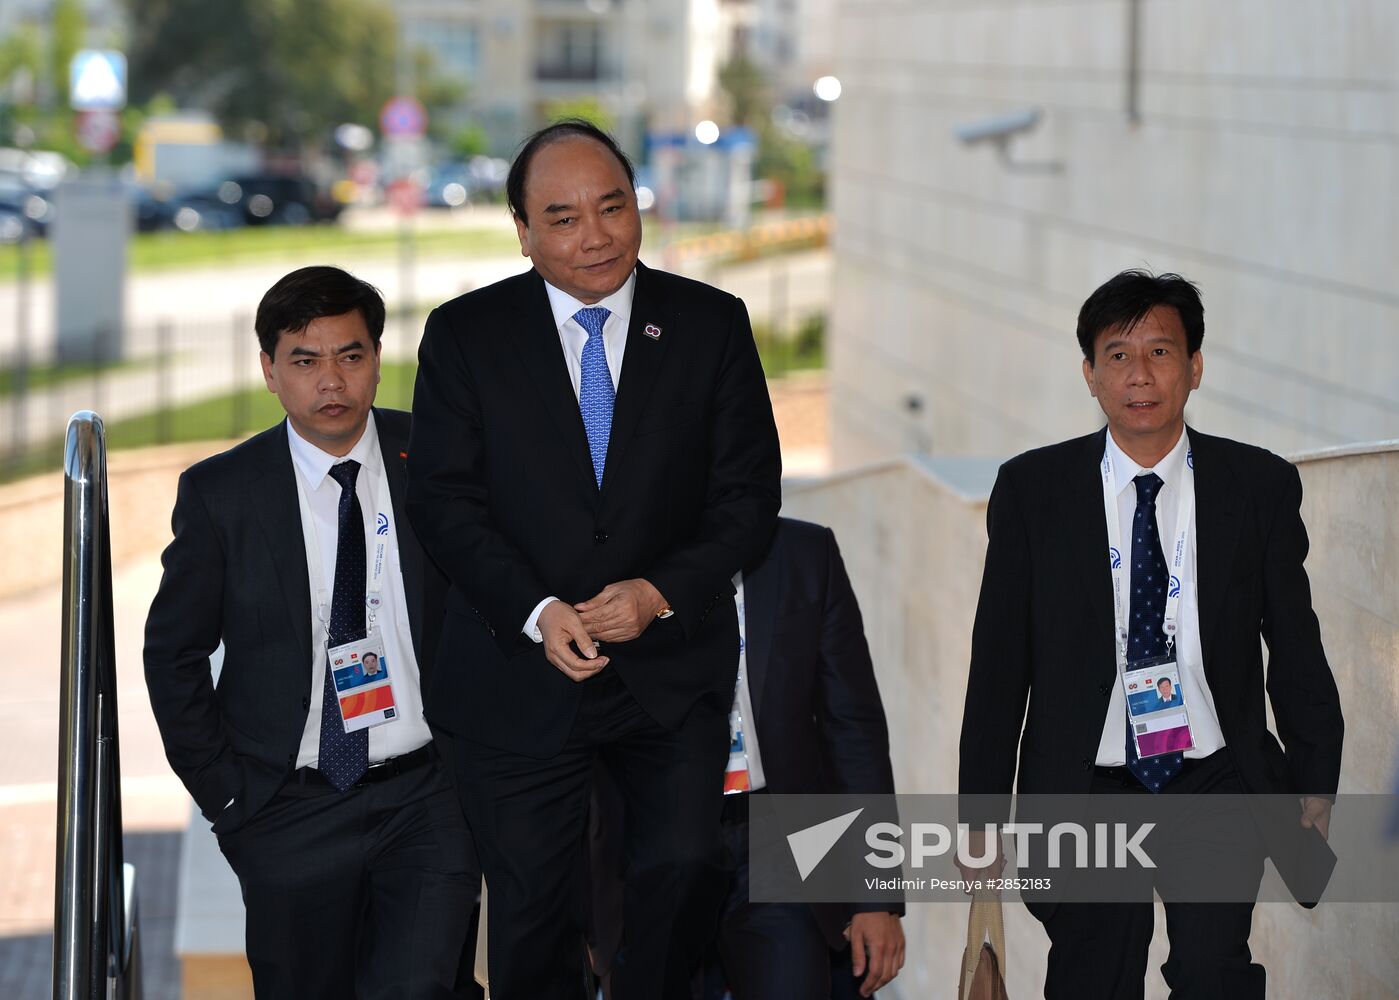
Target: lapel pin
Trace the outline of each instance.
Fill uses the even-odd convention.
[[[654,340],[659,340],[663,329],[654,324],[648,323],[644,328],[643,333],[650,338]]]

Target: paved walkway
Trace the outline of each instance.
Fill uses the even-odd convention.
[[[0,995],[9,1000],[42,1000],[50,995],[58,738],[61,598],[59,586],[51,584],[40,591],[0,603],[0,635],[7,636],[6,683],[0,690],[0,732],[4,733],[0,764]],[[121,739],[126,859],[137,866],[147,1000],[178,997],[179,970],[173,954],[174,882],[179,835],[187,816],[187,794],[166,766],[140,669],[141,634],[145,613],[159,577],[158,559],[151,554],[122,566],[113,582],[117,650],[119,725]]]

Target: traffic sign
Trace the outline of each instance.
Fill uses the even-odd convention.
[[[123,53],[112,50],[81,50],[75,54],[70,64],[70,102],[72,109],[80,111],[117,111],[124,107],[126,102],[127,64]]]
[[[389,99],[384,105],[379,119],[382,133],[385,137],[404,138],[414,138],[422,136],[426,132],[427,114],[422,104],[415,98],[408,96],[398,96]]]
[[[77,112],[75,125],[76,136],[80,144],[89,152],[100,155],[109,153],[121,136],[121,125],[119,117],[113,111],[101,110]]]

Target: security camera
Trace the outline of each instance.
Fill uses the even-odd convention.
[[[1040,122],[1041,115],[1039,109],[1033,108],[980,120],[955,127],[954,134],[963,143],[969,145],[985,142],[1004,144],[1016,134],[1028,131]]]
[[[1011,157],[1009,146],[1013,138],[1034,128],[1041,121],[1041,111],[1037,107],[983,119],[955,127],[953,131],[954,136],[964,144],[969,146],[984,143],[993,145],[1002,164],[1011,172],[1056,173],[1062,171],[1062,164],[1058,162],[1030,162],[1016,161]]]

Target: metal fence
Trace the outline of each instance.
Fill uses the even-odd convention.
[[[43,360],[13,359],[0,370],[0,482],[57,469],[62,465],[67,415],[79,410],[101,411],[106,419],[108,446],[113,450],[186,441],[236,439],[268,426],[283,415],[278,402],[265,388],[251,313],[238,313],[224,320],[196,322],[168,320],[126,328],[117,337],[101,329],[90,339],[90,359]],[[780,300],[771,308],[760,302],[752,317],[759,348],[770,376],[823,365],[825,315],[812,310],[798,311]],[[376,399],[380,406],[410,408],[418,347],[429,306],[390,315],[383,337],[383,376]]]
[[[57,469],[62,463],[67,415],[84,408],[105,414],[109,447],[116,449],[193,440],[237,439],[271,424],[282,412],[264,386],[251,314],[239,313],[219,322],[164,321],[123,330],[115,342],[110,332],[99,329],[91,339],[91,358],[32,363],[21,357],[0,370],[0,479],[11,480],[30,474]],[[417,312],[391,317],[384,336],[385,371],[378,398],[382,406],[405,406],[411,399],[413,367],[424,314]]]

